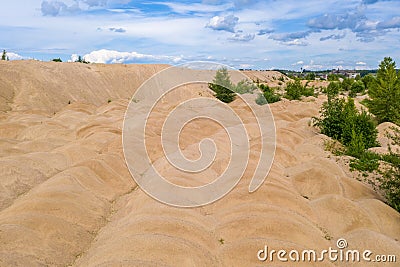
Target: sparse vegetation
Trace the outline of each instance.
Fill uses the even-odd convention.
[[[264,93],[260,94],[256,100],[256,103],[259,105],[263,105],[269,103],[274,103],[280,101],[281,99],[280,95],[275,93],[274,90],[267,85],[261,84],[259,87],[262,91]]]
[[[61,58],[55,58],[51,60],[54,62],[62,62]]]
[[[333,81],[326,90],[328,97],[328,101],[324,103],[320,113],[321,118],[314,118],[315,125],[319,127],[322,133],[336,140],[325,144],[325,147],[336,155],[348,155],[353,157],[350,163],[350,167],[352,171],[357,170],[362,172],[365,177],[370,173],[374,172],[380,174],[379,183],[373,182],[384,193],[388,203],[390,205],[398,211],[400,211],[400,151],[395,151],[390,147],[388,154],[381,155],[370,151],[367,149],[379,145],[376,140],[377,138],[376,121],[364,110],[360,112],[356,109],[353,98],[344,99],[337,96],[340,90],[340,85]],[[354,81],[344,79],[341,85],[350,88],[350,96],[354,96],[359,93],[369,90],[370,100],[363,101],[377,117],[379,122],[390,121],[398,124],[400,121],[400,87],[398,75],[395,68],[395,64],[390,58],[386,58],[381,62],[376,79],[371,75],[366,75],[363,79]],[[400,129],[392,129],[394,134],[389,135],[392,141],[392,145],[400,146]]]
[[[77,60],[74,62],[85,63],[83,64],[88,64],[91,62],[86,61],[83,57],[79,55]]]
[[[232,91],[233,87],[228,71],[226,68],[222,68],[218,70],[217,71],[215,77],[212,83],[209,83],[209,88],[215,92],[215,97],[219,99],[221,101],[225,103],[229,103],[233,101],[235,98],[236,93]]]
[[[299,99],[303,96],[313,96],[314,94],[314,87],[308,88],[302,85],[300,80],[298,79],[297,79],[293,82],[291,82],[287,83],[286,89],[286,93],[285,97],[290,100],[301,100]]]

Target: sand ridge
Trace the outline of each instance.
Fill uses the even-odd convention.
[[[308,101],[282,101],[271,105],[277,129],[277,151],[271,171],[263,185],[255,192],[249,195],[248,186],[252,173],[248,171],[234,190],[218,202],[204,207],[187,209],[174,208],[157,202],[137,187],[124,162],[121,140],[123,118],[130,96],[144,80],[166,66],[146,65],[105,65],[65,64],[21,61],[1,63],[0,88],[3,113],[0,122],[0,266],[283,266],[279,261],[259,263],[256,252],[266,245],[275,249],[310,249],[321,250],[336,246],[337,238],[346,238],[351,249],[368,249],[380,254],[393,254],[400,258],[400,214],[383,203],[380,196],[369,187],[349,176],[347,170],[324,150],[324,141],[328,138],[309,125],[310,118],[317,115],[324,97],[312,98]],[[189,155],[202,135],[197,129],[207,127],[207,121],[200,120],[185,134],[194,138],[184,140],[182,146]],[[224,142],[224,136],[218,127],[210,127],[208,134],[217,142]],[[350,266],[346,263],[300,263],[295,266]],[[162,163],[162,155],[155,153],[157,163],[168,172],[170,168]],[[155,118],[164,116],[168,109],[167,105],[155,114]],[[396,265],[372,263],[368,266],[394,266]],[[235,101],[231,105],[241,108],[241,101]],[[154,140],[159,138],[154,124]],[[254,135],[256,149],[258,138]],[[226,153],[221,153],[221,163]],[[181,177],[184,183],[188,177]]]

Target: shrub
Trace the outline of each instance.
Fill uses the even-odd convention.
[[[55,58],[51,60],[54,62],[62,62],[61,58]]]
[[[356,81],[351,85],[350,90],[350,94],[348,94],[352,97],[355,97],[357,93],[361,93],[365,90],[365,86],[363,82],[361,81]]]
[[[330,82],[327,88],[326,87],[326,92],[328,96],[328,98],[330,98],[335,97],[339,95],[340,88],[340,84],[337,82]]]
[[[257,89],[257,86],[252,82],[246,79],[244,79],[239,82],[238,83],[235,87],[235,92],[239,94],[252,93]]]
[[[218,70],[217,71],[215,77],[212,83],[209,83],[209,88],[215,92],[215,97],[219,99],[219,100],[223,102],[228,103],[232,102],[235,99],[236,93],[230,90],[233,89],[233,85],[230,79],[230,77],[227,69],[226,68],[222,68]]]
[[[286,98],[288,98],[290,100],[300,100],[301,95],[302,96],[304,89],[304,88],[301,83],[300,80],[296,80],[293,82],[289,82],[286,87]]]
[[[349,91],[350,90],[353,83],[354,83],[354,79],[346,78],[344,78],[341,84],[341,88],[345,91]]]
[[[258,98],[256,99],[256,103],[260,105],[264,105],[263,104],[259,104],[266,100],[267,103],[274,103],[280,101],[281,99],[280,95],[274,93],[274,90],[272,89],[267,85],[261,84],[260,87],[261,91],[262,89],[263,94],[260,94]],[[265,102],[264,104],[266,104]],[[262,100],[263,99],[265,100]]]
[[[327,102],[324,103],[320,112],[321,118],[316,118],[316,124],[320,129],[322,133],[339,141],[348,148],[347,151],[351,156],[359,157],[365,149],[376,146],[377,131],[375,127],[375,124],[371,116],[364,111],[360,113],[357,110],[352,99],[346,101],[337,97],[329,97]]]

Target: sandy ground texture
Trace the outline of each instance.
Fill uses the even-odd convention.
[[[156,201],[143,192],[134,182],[125,164],[121,140],[123,119],[131,94],[147,79],[166,65],[99,65],[71,63],[47,63],[31,61],[0,62],[0,266],[397,266],[400,259],[400,214],[385,204],[371,188],[353,178],[324,148],[325,137],[310,125],[310,118],[317,115],[324,98],[308,98],[303,101],[283,101],[270,105],[276,122],[277,142],[275,159],[270,174],[256,193],[249,194],[248,186],[254,164],[250,164],[239,184],[226,197],[208,206],[186,209],[170,207]],[[257,259],[257,252],[266,245],[271,249],[299,250],[312,249],[319,251],[336,247],[336,241],[343,237],[348,243],[348,249],[371,250],[374,254],[397,255],[397,264],[332,262],[328,260],[321,262],[282,263],[277,260],[262,262]],[[182,133],[181,149],[190,157],[196,157],[198,141],[205,137],[213,138],[221,151],[217,158],[219,165],[193,180],[181,175],[176,183],[198,185],[207,182],[219,173],[228,160],[225,131],[206,120],[198,120],[189,125]],[[158,147],[160,121],[171,107],[168,100],[149,118],[151,153],[153,162],[162,172],[173,173]],[[212,96],[205,87],[199,86],[188,94]],[[260,79],[267,77],[275,82],[281,74],[269,73],[254,73]],[[230,107],[247,114],[240,100],[235,100]],[[259,137],[255,133],[252,137],[252,153],[259,148]],[[183,91],[169,97],[176,100],[189,95]],[[253,121],[249,118],[245,123],[251,129]]]

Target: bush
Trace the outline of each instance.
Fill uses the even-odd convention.
[[[235,92],[231,91],[232,88],[233,90],[233,85],[230,79],[230,77],[227,69],[226,68],[222,68],[219,70],[217,70],[215,77],[212,83],[209,83],[209,88],[215,92],[215,97],[219,99],[221,101],[225,103],[229,103],[233,101],[234,100],[236,95]]]
[[[326,87],[326,92],[328,96],[328,98],[330,98],[338,96],[340,91],[340,84],[337,82],[330,82],[327,88]]]
[[[302,96],[305,89],[302,85],[300,81],[301,80],[296,80],[293,82],[289,82],[286,87],[286,95],[284,96],[290,100],[300,100],[301,95]]]
[[[351,85],[350,90],[350,94],[348,94],[352,97],[354,97],[358,94],[356,93],[361,93],[365,90],[365,86],[363,82],[361,81],[356,81]]]
[[[350,90],[353,83],[354,83],[354,79],[346,78],[344,78],[341,84],[341,88],[345,91],[349,91]]]
[[[280,95],[274,93],[274,90],[272,89],[267,85],[261,84],[260,87],[261,91],[262,89],[263,94],[260,94],[258,98],[256,99],[256,103],[260,105],[264,105],[263,104],[259,104],[266,100],[266,102],[269,103],[274,103],[280,101],[281,99]],[[261,100],[261,98],[265,99],[265,100]],[[264,104],[266,104],[265,102]]]
[[[238,83],[235,87],[235,92],[239,94],[252,93],[257,89],[257,86],[252,82],[246,79],[239,81]]]
[[[320,129],[322,133],[339,141],[348,148],[347,153],[355,157],[359,157],[365,149],[376,146],[377,131],[375,127],[375,124],[371,116],[364,111],[363,110],[360,114],[355,107],[353,99],[349,98],[347,102],[343,99],[337,97],[329,97],[327,102],[324,103],[320,113],[322,118],[316,118],[316,124]]]
[[[61,58],[55,58],[51,60],[54,62],[62,62]]]

